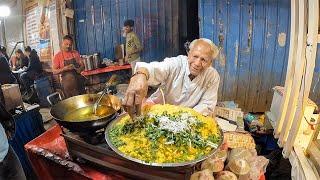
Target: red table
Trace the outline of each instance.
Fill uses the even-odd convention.
[[[30,161],[35,172],[39,179],[53,180],[56,179],[72,179],[79,180],[86,179],[109,180],[116,179],[118,180],[125,179],[124,177],[113,172],[104,173],[96,170],[90,167],[83,165],[79,165],[69,160],[69,164],[74,164],[77,169],[69,169],[65,166],[63,166],[64,163],[59,163],[53,159],[59,158],[65,162],[66,162],[67,158],[69,155],[64,138],[60,134],[62,133],[61,129],[59,125],[55,125],[55,126],[28,143],[24,146]],[[40,152],[41,150],[42,154]]]
[[[84,76],[87,76],[99,74],[104,73],[115,71],[122,70],[131,69],[131,65],[129,64],[125,64],[127,65],[118,65],[110,66],[103,68],[99,68],[94,70],[84,71],[80,73]]]
[[[81,74],[87,79],[85,84],[87,94],[88,93],[95,93],[99,92],[103,90],[105,86],[105,82],[112,76],[110,75],[116,74],[118,78],[119,83],[128,83],[129,80],[131,76],[131,67],[130,63],[125,65],[115,65],[88,71],[83,71]]]

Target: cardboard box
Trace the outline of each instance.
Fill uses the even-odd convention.
[[[3,94],[5,103],[5,107],[7,111],[9,111],[19,106],[22,106],[23,110],[24,108],[23,102],[20,90],[18,84],[3,84],[5,85],[1,85],[1,87]]]
[[[216,106],[215,111],[215,113],[216,115],[226,119],[231,120],[236,122],[240,120],[243,120],[243,113],[240,108],[232,109],[229,108]]]

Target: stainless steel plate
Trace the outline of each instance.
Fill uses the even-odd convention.
[[[122,114],[116,119],[109,123],[105,131],[105,138],[107,143],[113,151],[114,151],[119,155],[129,160],[142,164],[150,166],[159,167],[177,167],[194,165],[197,163],[202,161],[215,154],[216,152],[220,147],[223,141],[223,133],[220,127],[218,125],[221,136],[221,140],[218,144],[218,148],[217,149],[213,149],[209,154],[200,158],[196,159],[192,161],[188,161],[179,163],[151,163],[143,161],[139,159],[133,158],[123,153],[116,148],[112,143],[109,137],[109,133],[108,133],[115,125],[119,121],[125,116],[128,114]]]

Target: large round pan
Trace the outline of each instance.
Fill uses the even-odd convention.
[[[52,106],[50,113],[57,122],[60,125],[74,132],[82,132],[95,131],[104,128],[112,120],[116,118],[121,108],[121,103],[119,99],[115,96],[111,95],[107,95],[102,98],[100,105],[104,105],[114,108],[115,112],[106,116],[94,120],[89,118],[88,120],[82,121],[77,122],[77,120],[67,121],[64,118],[68,113],[76,110],[82,108],[89,106],[93,106],[93,105],[99,97],[101,95],[95,94],[83,94],[85,95],[80,95],[68,98],[59,102]]]
[[[215,154],[216,152],[220,147],[223,141],[223,133],[220,127],[219,126],[219,130],[221,135],[221,140],[218,144],[218,148],[213,150],[205,156],[202,157],[191,161],[189,161],[178,163],[150,163],[134,158],[131,157],[123,153],[116,148],[112,143],[110,139],[109,134],[108,132],[114,127],[116,123],[122,119],[120,118],[122,118],[128,114],[123,114],[119,116],[116,119],[109,123],[105,131],[105,138],[107,143],[113,151],[114,151],[119,155],[129,160],[142,164],[150,166],[159,167],[176,167],[191,166],[196,164],[197,163],[202,161]]]

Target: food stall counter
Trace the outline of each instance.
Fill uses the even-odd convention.
[[[100,68],[92,70],[84,71],[80,74],[84,76],[89,76],[103,73],[112,72],[112,71],[125,70],[131,69],[131,65],[129,64],[125,64],[127,65],[116,65],[108,66],[104,68]]]
[[[46,180],[55,179],[100,179],[115,179],[120,180],[125,178],[113,172],[104,173],[92,168],[85,165],[79,165],[70,159],[66,144],[64,139],[61,135],[62,131],[59,125],[56,125],[38,137],[31,141],[25,145],[25,149],[35,172],[39,179],[48,179]]]

